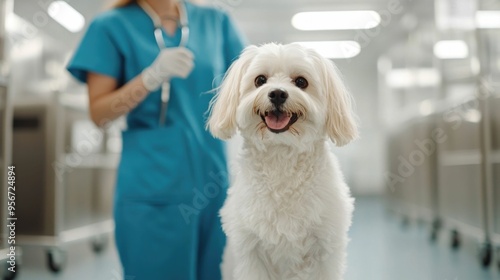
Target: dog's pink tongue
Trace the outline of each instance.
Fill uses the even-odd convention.
[[[285,128],[288,123],[289,123],[290,119],[286,114],[279,114],[277,117],[274,113],[270,112],[265,118],[266,123],[268,127],[272,129],[279,130]]]

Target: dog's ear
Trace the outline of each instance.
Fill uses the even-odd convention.
[[[323,77],[325,85],[325,90],[327,97],[327,110],[325,128],[328,135],[337,146],[341,146],[345,145],[358,137],[358,131],[352,106],[352,98],[345,85],[340,75],[338,70],[332,61],[323,57],[320,57],[323,73]]]
[[[210,115],[207,124],[207,126],[213,136],[223,140],[231,138],[236,132],[236,111],[238,106],[241,93],[240,86],[242,78],[248,67],[249,63],[256,53],[257,47],[252,45],[244,49],[240,56],[229,68],[225,75],[222,83],[217,92],[217,93],[210,103]]]

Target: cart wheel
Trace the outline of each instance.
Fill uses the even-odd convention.
[[[7,264],[6,269],[6,270],[3,277],[4,280],[13,280],[17,277],[17,273],[19,269],[19,264],[16,264],[16,267],[15,272],[13,272],[7,269],[9,267]]]
[[[441,227],[441,224],[439,220],[440,219],[436,219],[432,222],[430,236],[430,240],[433,242],[437,241],[439,232]]]
[[[430,235],[430,241],[432,242],[436,242],[438,238],[438,234],[439,230],[436,228],[432,227]]]
[[[497,250],[497,254],[496,254],[498,258],[497,265],[500,270],[500,247],[498,247]]]
[[[109,241],[107,236],[105,235],[101,235],[93,238],[92,237],[91,244],[92,248],[95,253],[99,253],[103,251],[107,246]]]
[[[493,247],[491,243],[492,242],[487,241],[480,249],[479,255],[479,259],[481,263],[482,266],[486,268],[487,266],[488,268],[491,263],[493,258]]]
[[[54,249],[50,249],[47,253],[48,266],[51,271],[56,273],[61,271],[64,267],[66,263],[66,254],[63,250],[56,248],[52,248]]]
[[[458,231],[456,230],[452,230],[451,235],[451,247],[454,249],[458,249],[460,247],[461,243],[460,235]]]

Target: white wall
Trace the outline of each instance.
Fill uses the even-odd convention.
[[[343,75],[346,83],[352,94],[356,103],[355,110],[359,120],[360,138],[354,142],[344,147],[333,149],[339,158],[341,166],[353,192],[356,193],[375,193],[383,191],[383,176],[386,162],[384,135],[380,125],[378,112],[377,73],[376,62],[378,55],[375,49],[368,46],[361,50],[361,54],[352,59],[344,60],[336,60],[335,62]]]

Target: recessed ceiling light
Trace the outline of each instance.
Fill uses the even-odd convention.
[[[469,53],[468,46],[464,41],[460,40],[445,40],[439,41],[434,45],[433,51],[435,56],[441,59],[462,59],[467,57]]]
[[[75,33],[81,31],[85,24],[85,19],[83,15],[71,6],[65,1],[55,1],[50,4],[48,8],[48,12],[49,16],[64,27],[71,32]]]
[[[477,11],[476,14],[476,22],[477,28],[488,29],[496,28],[500,28],[500,11]]]
[[[292,18],[292,25],[299,30],[341,30],[364,29],[368,29],[373,28],[379,25],[381,21],[380,15],[374,11],[323,11],[319,12],[302,12],[295,14]]]
[[[431,68],[401,68],[399,69],[393,69],[389,71],[386,75],[386,83],[389,87],[397,89],[411,88],[415,87],[424,88],[435,87],[439,85],[441,81],[441,77],[440,73],[437,69]]]
[[[295,42],[305,47],[313,49],[323,56],[327,58],[333,59],[344,58],[350,58],[354,57],[360,53],[361,48],[359,44],[355,41],[308,41],[304,42]]]

